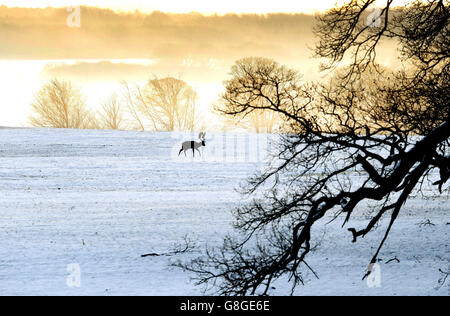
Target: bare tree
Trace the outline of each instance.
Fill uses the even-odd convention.
[[[121,103],[116,94],[112,94],[108,100],[104,101],[102,105],[101,112],[99,113],[100,119],[99,125],[103,128],[108,129],[115,130],[122,129],[124,124],[124,115]]]
[[[248,117],[251,130],[257,133],[273,133],[277,127],[277,125],[279,122],[278,116],[275,112],[271,111],[263,110],[257,110],[248,116]]]
[[[160,79],[153,79],[148,81],[146,85],[141,88],[137,85],[131,89],[127,83],[123,83],[124,87],[125,97],[127,101],[127,107],[131,115],[142,129],[148,128],[159,131],[189,130],[193,130],[195,126],[197,113],[195,106],[197,95],[193,89],[185,81],[170,77]]]
[[[285,85],[293,84],[292,80],[295,75],[299,81],[301,77],[295,72],[289,74],[285,67],[280,65],[272,59],[251,57],[242,59],[237,61],[231,70],[232,79],[225,82],[227,88],[221,99],[221,104],[216,107],[216,111],[230,117],[229,113],[224,108],[238,104],[247,103],[252,103],[252,110],[244,112],[234,113],[232,117],[224,122],[228,125],[234,125],[248,129],[257,133],[263,132],[272,133],[280,121],[280,115],[276,112],[267,110],[268,101],[261,95],[252,95],[253,87],[248,86],[245,80],[254,80],[270,94]]]
[[[222,120],[224,130],[227,130],[229,128],[241,128],[251,132],[260,133],[274,133],[282,122],[276,112],[271,111],[255,109],[253,112],[241,117],[230,118],[229,116],[225,116]]]
[[[282,138],[281,149],[277,157],[279,163],[249,179],[245,193],[265,192],[264,197],[235,210],[237,237],[227,237],[220,249],[208,249],[205,255],[187,263],[178,264],[185,269],[197,273],[199,283],[215,285],[221,295],[267,294],[273,281],[285,275],[292,283],[292,290],[303,281],[302,268],[313,269],[304,261],[311,249],[311,229],[324,215],[337,213],[345,225],[364,201],[371,201],[376,210],[363,228],[349,227],[353,242],[372,231],[384,214],[390,218],[385,233],[372,257],[365,277],[369,274],[406,200],[427,181],[436,186],[437,195],[450,177],[450,161],[449,46],[449,6],[447,1],[415,1],[400,10],[392,11],[393,0],[387,0],[381,11],[379,28],[367,23],[365,19],[374,0],[357,1],[353,0],[320,16],[316,30],[321,40],[315,49],[319,57],[329,59],[323,69],[331,69],[348,56],[351,64],[339,73],[338,80],[331,84],[313,83],[301,83],[296,72],[273,63],[271,67],[260,67],[236,74],[226,85],[224,114],[241,115],[262,108],[252,101],[262,98],[267,101],[263,108],[281,114],[292,132]],[[379,42],[387,38],[397,42],[405,70],[389,73],[377,72],[376,52]],[[352,182],[346,177],[351,172],[362,181]],[[379,79],[371,80],[376,72]]]
[[[61,128],[95,128],[96,124],[94,115],[90,112],[85,103],[84,98],[79,89],[72,86],[71,82],[55,79],[53,79],[39,90],[35,96],[32,105],[33,113],[30,118],[30,122],[33,126]]]
[[[137,107],[138,101],[138,96],[141,95],[139,86],[131,87],[126,81],[122,81],[122,94],[125,101],[127,112],[129,118],[129,125],[132,129],[144,131],[145,127],[143,120],[139,111]],[[155,130],[157,126],[153,126]],[[134,91],[139,91],[137,92]]]

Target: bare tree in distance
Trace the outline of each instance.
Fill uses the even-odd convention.
[[[285,277],[291,282],[293,292],[297,285],[304,282],[303,269],[314,270],[305,260],[314,245],[310,232],[322,218],[342,219],[344,227],[355,212],[361,211],[363,202],[370,201],[375,210],[364,227],[348,227],[353,242],[373,231],[376,225],[385,226],[384,234],[373,254],[363,278],[369,275],[398,216],[411,194],[425,185],[435,188],[437,194],[441,193],[450,176],[450,160],[449,47],[449,1],[413,1],[394,15],[392,11],[393,0],[387,0],[381,9],[379,28],[367,23],[365,18],[371,11],[375,0],[352,0],[319,16],[316,31],[320,39],[315,51],[318,56],[329,61],[323,65],[323,70],[333,70],[342,60],[350,60],[349,66],[340,69],[333,83],[302,82],[297,72],[273,62],[255,67],[242,67],[243,62],[239,60],[232,70],[234,77],[226,83],[223,112],[231,116],[242,115],[262,108],[276,112],[282,116],[289,131],[281,140],[281,149],[276,158],[278,163],[251,178],[243,193],[250,195],[261,192],[251,203],[234,210],[236,234],[226,237],[221,248],[208,248],[205,255],[178,266],[195,273],[199,284],[215,286],[218,293],[226,295],[267,294],[275,280]],[[376,63],[376,49],[385,38],[396,42],[401,54],[399,62],[405,67],[402,71],[384,72]],[[258,99],[267,100],[263,106],[254,103]],[[385,215],[389,219],[386,226],[380,221]],[[359,181],[352,181],[348,174],[354,175]]]
[[[130,118],[129,122],[129,126],[133,129],[143,131],[145,130],[145,126],[142,118],[141,120],[141,114],[136,106],[138,105],[137,96],[141,94],[142,93],[137,93],[137,95],[135,91],[139,91],[140,87],[136,84],[134,87],[129,85],[126,81],[122,81],[122,94],[126,105],[127,113]],[[156,130],[156,125],[152,127]]]
[[[275,132],[277,127],[280,122],[278,115],[272,111],[260,110],[255,111],[248,117],[251,130],[257,133],[271,133]]]
[[[285,72],[286,68],[280,65],[272,59],[255,57],[249,57],[237,61],[231,68],[231,73],[232,79],[225,81],[226,92],[221,97],[220,103],[214,109],[219,113],[224,114],[229,119],[225,119],[225,124],[243,128],[258,133],[272,133],[277,128],[281,121],[279,113],[266,109],[269,102],[264,96],[252,94],[253,87],[249,87],[243,80],[247,80],[246,74],[252,73],[255,77],[251,79],[255,79],[266,90],[268,95],[273,94],[274,91],[268,91],[280,88],[285,84],[289,85],[293,83],[293,76],[298,76],[297,81],[302,77],[297,72],[289,73]],[[243,103],[252,103],[252,108],[250,111],[235,113],[231,115],[226,110],[234,105]],[[266,77],[270,73],[272,78]],[[268,79],[274,81],[269,83]]]
[[[34,126],[42,127],[65,128],[78,128],[82,129],[89,128],[96,128],[95,116],[89,110],[85,102],[85,99],[78,88],[76,88],[68,81],[52,79],[49,83],[45,84],[35,95],[33,103],[31,105],[33,112],[30,118],[30,123]]]
[[[102,104],[101,110],[99,114],[99,120],[100,120],[99,124],[102,128],[107,129],[116,130],[124,128],[124,115],[122,106],[117,94],[113,93],[109,98],[110,99],[105,100]]]
[[[224,116],[225,119],[222,119],[224,131],[230,129],[228,128],[237,129],[241,128],[247,131],[257,133],[273,133],[277,131],[282,121],[280,120],[278,114],[272,111],[262,110],[255,109],[253,112],[241,117],[231,118],[231,120],[229,116]]]
[[[197,93],[187,83],[182,80],[170,77],[159,79],[157,78],[149,80],[143,87],[136,85],[130,87],[127,82],[123,82],[123,89],[128,111],[130,115],[136,122],[140,130],[149,129],[157,131],[172,131],[179,130],[192,131],[195,127],[198,114],[196,110]]]

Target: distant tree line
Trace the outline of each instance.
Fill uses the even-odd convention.
[[[168,77],[160,79],[155,77],[141,86],[123,81],[121,92],[113,93],[100,104],[98,110],[87,107],[86,99],[79,88],[73,85],[70,81],[54,79],[43,85],[35,95],[31,105],[32,113],[29,120],[32,125],[38,127],[86,129],[135,130],[166,131],[189,131],[208,128],[204,115],[198,110],[196,102],[198,97],[194,89],[184,81],[173,77]],[[219,117],[220,130],[237,129],[237,128],[259,133],[264,132],[272,133],[277,128],[279,121],[278,116],[269,111],[257,110],[250,114],[231,118],[225,115]],[[235,72],[239,71],[239,65],[258,63],[272,63],[274,61],[248,58],[237,62],[237,66],[233,68]],[[220,98],[220,104],[226,101],[226,94]],[[219,111],[217,105],[215,114],[224,114]],[[261,100],[256,100],[262,105]]]
[[[149,80],[142,88],[137,85],[132,87],[126,82],[122,83],[123,89],[119,95],[114,93],[102,103],[99,109],[95,111],[87,107],[86,100],[79,88],[73,86],[71,82],[57,79],[53,79],[48,83],[42,86],[35,95],[32,105],[33,112],[30,118],[30,122],[33,126],[59,128],[92,129],[114,129],[148,130],[161,131],[188,130],[195,130],[198,114],[195,107],[197,94],[187,83],[179,79],[169,77],[167,78]]]

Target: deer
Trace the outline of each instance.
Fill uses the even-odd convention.
[[[200,132],[198,136],[198,137],[200,140],[200,142],[192,141],[186,141],[182,143],[182,147],[179,152],[178,156],[180,155],[183,150],[185,155],[186,157],[186,150],[192,149],[193,153],[193,157],[195,157],[195,150],[201,155],[199,148],[203,146],[206,146],[205,142],[205,138],[206,132]]]

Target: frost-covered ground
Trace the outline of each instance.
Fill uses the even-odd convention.
[[[201,295],[203,287],[196,287],[186,272],[168,267],[171,260],[185,260],[198,255],[205,243],[212,245],[219,243],[223,235],[231,230],[231,209],[242,201],[235,189],[238,184],[264,164],[258,156],[263,150],[256,150],[246,162],[241,154],[248,151],[238,145],[227,147],[237,155],[220,160],[223,137],[208,135],[202,159],[176,155],[183,135],[164,133],[29,129],[0,129],[0,295]],[[434,198],[426,188],[423,195],[418,195],[409,200],[396,223],[380,257],[383,261],[379,262],[380,280],[371,287],[360,279],[386,226],[386,221],[373,232],[353,245],[348,230],[340,228],[341,220],[325,225],[331,219],[326,217],[314,232],[321,245],[306,261],[319,275],[319,281],[310,273],[306,274],[307,283],[296,290],[297,295],[449,295],[449,283],[438,288],[438,281],[442,276],[437,269],[450,270],[448,210],[450,206],[448,193]],[[198,242],[194,251],[173,256],[155,256],[141,257],[142,253],[169,253],[186,235]],[[74,265],[80,268],[80,287],[68,287],[67,278],[77,270],[66,270]],[[227,139],[249,144],[257,140],[255,135],[228,135]],[[349,226],[360,227],[366,223],[364,213],[370,212],[369,207],[352,220]],[[279,281],[271,294],[286,295],[291,288]],[[434,225],[417,225],[429,219]],[[401,262],[385,263],[395,257]]]

